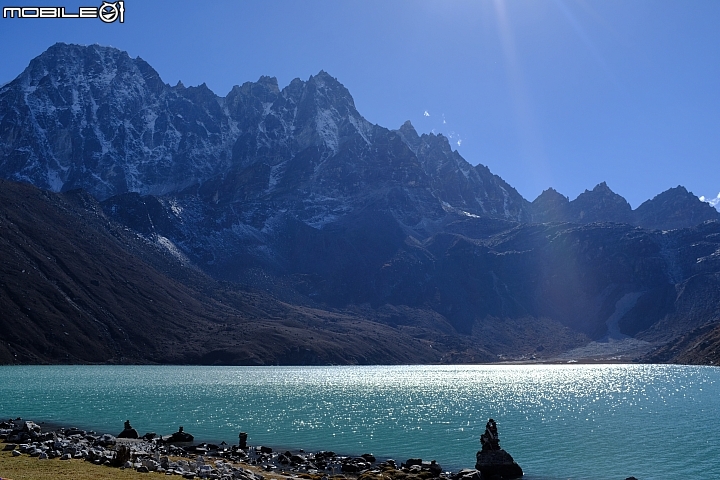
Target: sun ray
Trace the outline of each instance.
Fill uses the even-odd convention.
[[[524,73],[520,65],[518,53],[505,1],[501,0],[494,0],[495,13],[497,20],[497,27],[505,61],[506,72],[517,126],[521,159],[523,170],[530,173],[540,184],[538,188],[543,189],[551,185],[552,176],[546,154],[541,130],[535,116],[530,94],[524,78]]]

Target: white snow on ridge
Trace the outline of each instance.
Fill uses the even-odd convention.
[[[503,196],[503,209],[505,217],[506,218],[512,218],[510,211],[508,209],[509,196],[507,191],[506,190],[506,189],[501,186],[500,186]]]
[[[326,146],[332,150],[334,155],[338,152],[339,146],[339,137],[338,126],[336,120],[339,116],[334,108],[330,109],[318,109],[318,113],[316,119],[316,128],[323,140]]]
[[[47,170],[47,181],[49,186],[52,191],[59,192],[62,190],[64,183],[60,176],[59,172],[54,170]]]
[[[175,199],[171,199],[168,203],[170,209],[176,217],[181,218],[183,218],[181,216],[184,210],[180,203]]]
[[[467,217],[474,218],[482,218],[479,216],[474,214],[458,208],[454,207],[447,202],[442,200],[441,205],[444,210],[449,213],[456,213]]]
[[[157,243],[164,248],[177,259],[182,262],[186,264],[192,263],[185,255],[172,241],[167,238],[157,234]]]
[[[271,167],[267,191],[269,192],[273,190],[277,184],[279,180],[282,175],[285,164],[286,166],[286,161],[279,164]]]
[[[79,114],[82,110],[79,99],[78,90],[73,88],[72,93],[73,100],[72,103],[71,110],[75,115]]]
[[[351,123],[369,146],[371,143],[370,139],[371,135],[372,126],[369,122],[362,118],[358,120],[354,116],[350,115],[349,118],[350,123]]]

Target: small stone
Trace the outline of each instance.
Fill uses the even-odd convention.
[[[17,450],[13,450],[12,452],[12,456],[16,457],[22,455],[22,453],[21,452]]]
[[[464,473],[459,477],[463,480],[482,480],[482,476],[480,472],[478,470],[472,469],[473,470],[468,469],[469,471],[462,470],[466,473]]]
[[[376,458],[373,454],[367,453],[360,456],[366,461],[370,463],[374,463],[376,460]]]

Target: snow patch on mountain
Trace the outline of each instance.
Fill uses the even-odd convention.
[[[279,164],[271,167],[269,176],[267,192],[274,190],[277,184],[285,170],[286,162],[283,162]]]
[[[372,124],[363,118],[358,119],[351,115],[348,118],[349,122],[354,126],[357,131],[368,145],[371,145]]]
[[[169,239],[161,235],[157,235],[156,240],[157,244],[166,250],[183,264],[191,264],[191,262],[187,256]]]
[[[333,108],[327,109],[321,109],[319,108],[317,112],[316,122],[315,126],[318,133],[322,139],[326,147],[330,149],[335,154],[337,154],[339,147],[339,141],[338,122],[339,116],[337,110]]]

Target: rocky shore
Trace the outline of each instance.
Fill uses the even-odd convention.
[[[455,480],[511,480],[523,477],[523,471],[510,454],[500,448],[496,422],[490,418],[480,439],[482,449],[477,452],[475,469],[465,469],[455,472],[444,471],[437,462],[414,457],[399,464],[393,459],[378,461],[373,454],[366,453],[358,456],[340,455],[330,451],[307,452],[303,450],[279,452],[268,446],[252,446],[247,444],[248,434],[240,431],[238,445],[195,443],[193,436],[181,427],[170,436],[147,433],[142,436],[126,421],[123,430],[117,435],[64,427],[48,428],[32,421],[17,418],[0,422],[0,451],[9,452],[14,457],[35,457],[39,460],[83,461],[118,469],[132,469],[141,473],[156,473],[190,479],[243,480],[348,480],[428,480],[432,479]],[[634,477],[628,477],[624,480],[639,480]]]
[[[192,435],[180,428],[172,435],[158,435],[151,432],[140,437],[127,420],[123,431],[116,435],[87,431],[72,427],[45,430],[36,422],[19,419],[0,422],[0,439],[4,442],[3,451],[11,451],[12,455],[36,457],[40,460],[81,460],[110,467],[135,470],[139,472],[157,472],[189,479],[258,480],[293,477],[314,480],[328,480],[334,478],[356,478],[360,480],[426,480],[434,478],[453,480],[478,480],[490,478],[473,469],[465,469],[455,473],[444,471],[438,463],[417,458],[411,458],[399,464],[391,459],[379,461],[370,453],[354,456],[339,455],[331,451],[307,452],[303,450],[278,452],[267,446],[251,446],[246,444],[248,434],[240,432],[238,445],[195,443]]]

